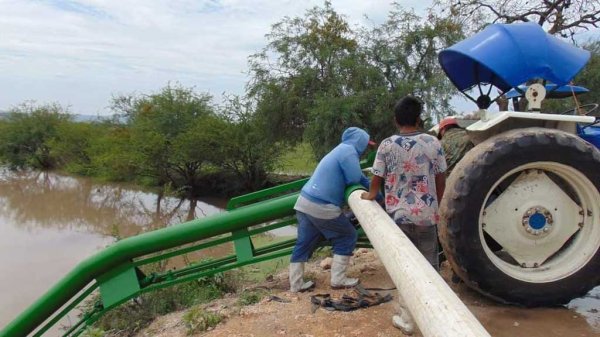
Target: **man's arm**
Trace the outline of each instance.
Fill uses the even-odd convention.
[[[360,167],[360,163],[357,155],[346,155],[340,162],[340,166],[344,177],[345,186],[362,183],[364,176]]]
[[[440,203],[445,190],[445,188],[446,178],[445,173],[440,173],[435,175],[435,182],[436,190],[438,205]]]
[[[364,199],[369,200],[373,200],[377,197],[379,193],[380,187],[383,181],[383,178],[376,175],[374,175],[371,180],[369,192],[364,192],[361,194],[361,198]]]

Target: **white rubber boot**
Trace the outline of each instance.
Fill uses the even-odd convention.
[[[359,279],[346,277],[346,271],[349,264],[350,256],[334,255],[333,260],[331,267],[331,286],[333,289],[350,288],[355,286],[359,284]]]
[[[304,268],[305,263],[299,262],[294,263],[292,262],[289,267],[289,275],[290,291],[294,293],[298,292],[302,292],[310,289],[314,287],[315,285],[313,281],[304,282],[303,278]]]
[[[412,316],[404,304],[404,300],[399,291],[398,293],[398,301],[399,307],[397,308],[399,314],[392,317],[393,326],[401,330],[403,334],[409,336],[413,334],[415,329],[415,325],[414,320]]]

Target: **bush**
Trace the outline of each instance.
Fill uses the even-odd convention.
[[[239,295],[238,304],[242,306],[246,306],[255,304],[259,302],[267,293],[267,290],[257,289],[256,290],[252,290],[244,291]]]
[[[86,329],[82,334],[81,336],[84,337],[104,337],[106,334],[103,330],[96,328],[91,327],[91,328]]]
[[[222,321],[222,316],[205,310],[199,307],[194,307],[186,312],[183,317],[184,323],[187,329],[188,334],[193,334],[205,331],[210,328],[214,327]]]
[[[220,275],[204,278],[194,281],[180,284],[157,291],[144,294],[137,298],[107,312],[94,324],[94,328],[100,331],[107,331],[122,336],[133,336],[139,331],[147,326],[157,317],[173,312],[185,309],[199,304],[206,303],[221,297],[225,292],[230,290],[230,287]]]

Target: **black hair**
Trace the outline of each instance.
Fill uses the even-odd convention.
[[[422,101],[417,98],[413,96],[406,96],[397,102],[394,108],[395,120],[399,126],[415,126],[421,113],[423,109],[423,105]]]

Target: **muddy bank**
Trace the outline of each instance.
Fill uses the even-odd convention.
[[[378,306],[347,313],[341,312],[332,312],[321,309],[311,314],[310,293],[297,295],[287,292],[287,273],[283,272],[262,285],[271,289],[271,293],[285,299],[289,299],[290,303],[263,300],[260,304],[236,309],[234,299],[224,299],[205,306],[207,309],[223,314],[226,319],[212,330],[195,336],[225,337],[276,336],[329,336],[333,337],[352,336],[401,336],[400,331],[391,326],[391,317],[395,311],[395,301]],[[586,298],[573,301],[586,303],[586,307],[579,306],[581,311],[565,308],[545,308],[529,309],[503,305],[491,301],[470,290],[463,284],[451,284],[449,267],[445,265],[442,271],[444,278],[491,334],[497,337],[545,337],[574,336],[583,337],[600,336],[600,326],[598,319],[600,301],[593,292]],[[363,250],[355,258],[349,274],[360,277],[364,286],[384,288],[393,287],[393,283],[373,251]],[[154,336],[160,337],[173,336],[187,336],[187,331],[182,320],[184,313],[180,312],[160,318],[137,337]],[[329,272],[321,269],[318,265],[320,261],[310,262],[307,273],[317,281],[317,287],[312,293],[329,293],[335,296],[341,296],[345,291],[332,291],[328,286]]]

